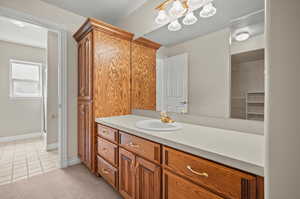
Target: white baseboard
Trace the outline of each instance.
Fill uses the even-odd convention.
[[[47,144],[46,149],[47,151],[57,149],[58,147],[58,143],[53,143],[51,144]]]
[[[30,133],[21,135],[6,137],[0,137],[0,143],[6,142],[10,142],[14,141],[27,139],[40,137],[43,134],[40,132],[36,132],[38,133]]]
[[[76,158],[70,159],[68,161],[67,165],[70,166],[76,165],[81,163],[81,161],[77,156]]]

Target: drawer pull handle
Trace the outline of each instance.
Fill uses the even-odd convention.
[[[102,148],[103,153],[104,152],[108,150],[106,148]]]
[[[102,172],[105,174],[109,174],[109,171],[105,169],[102,169]]]
[[[194,174],[199,175],[197,176],[202,176],[208,178],[208,174],[204,172],[202,173],[196,171],[192,169],[193,168],[189,165],[188,164],[187,169],[193,173]]]
[[[127,144],[129,145],[128,146],[136,148],[139,148],[139,145],[137,144],[133,144],[135,143],[131,142]]]
[[[104,129],[102,130],[103,134],[108,135],[109,134],[107,130]]]

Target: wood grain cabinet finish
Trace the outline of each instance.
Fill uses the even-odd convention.
[[[135,136],[131,135],[127,133],[119,131],[119,137],[120,146],[121,146],[134,153],[139,155],[140,156],[145,158],[158,164],[162,163],[161,162],[161,148],[160,144]]]
[[[96,117],[103,117],[125,115],[131,113],[131,97],[130,76],[131,78],[130,70],[130,50],[131,42],[118,37],[113,36],[97,30],[95,30],[93,35],[94,45],[94,87],[93,91],[94,97],[94,109]]]
[[[135,168],[136,178],[136,199],[160,199],[161,197],[161,167],[154,164],[142,158],[138,157],[136,157],[136,164]]]
[[[119,191],[122,196],[126,199],[134,199],[135,197],[135,156],[134,154],[130,152],[120,148],[119,153]]]
[[[172,173],[165,170],[163,173],[163,199],[226,199],[216,195],[209,191],[191,182]]]
[[[105,139],[98,137],[98,154],[107,161],[111,164],[116,167],[118,166],[118,146],[105,140]]]
[[[97,127],[98,136],[99,136],[108,140],[116,144],[118,144],[118,130],[102,125],[98,124]]]
[[[112,166],[102,158],[98,156],[97,157],[98,164],[97,170],[100,175],[110,184],[117,190],[118,186],[118,170]]]
[[[130,113],[131,107],[130,101],[131,101],[130,75],[131,68],[130,59],[130,50],[133,34],[120,29],[116,27],[94,19],[89,18],[73,36],[78,43],[78,111],[78,153],[81,160],[92,172],[96,173],[97,169],[97,128],[94,119],[98,117],[106,117],[116,115],[125,115]],[[83,111],[83,103],[89,103],[89,117]],[[110,135],[99,134],[106,139],[111,139]],[[90,121],[82,121],[84,117]],[[114,140],[116,144],[118,140]]]
[[[201,158],[182,152],[172,149],[168,147],[163,147],[163,164],[165,168],[183,177],[187,178],[195,183],[205,187],[214,192],[226,198],[235,199],[256,199],[256,176],[251,175],[234,169],[229,168],[224,166]]]
[[[93,155],[92,149],[92,145],[93,141],[92,136],[93,129],[92,110],[92,106],[91,102],[87,101],[80,102],[79,100],[78,105],[78,155],[82,162],[90,169],[92,169],[92,153]]]
[[[91,100],[92,96],[92,67],[92,33],[88,33],[78,44],[78,99],[81,100]]]
[[[132,42],[131,52],[131,57],[132,61],[131,65],[132,85],[132,108],[137,109],[156,110],[156,52],[160,45],[144,38],[140,38]]]

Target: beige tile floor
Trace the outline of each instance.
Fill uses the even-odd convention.
[[[44,148],[43,140],[41,136],[41,138],[28,139],[4,143],[0,143],[0,185],[16,182],[16,181],[29,178],[32,176],[45,173],[52,170],[57,169],[59,165],[58,162],[58,151],[56,150],[51,151],[47,152]]]

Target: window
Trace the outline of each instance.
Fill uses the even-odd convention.
[[[10,97],[13,98],[40,98],[42,95],[42,71],[42,64],[40,63],[33,63],[15,60],[10,60]]]

